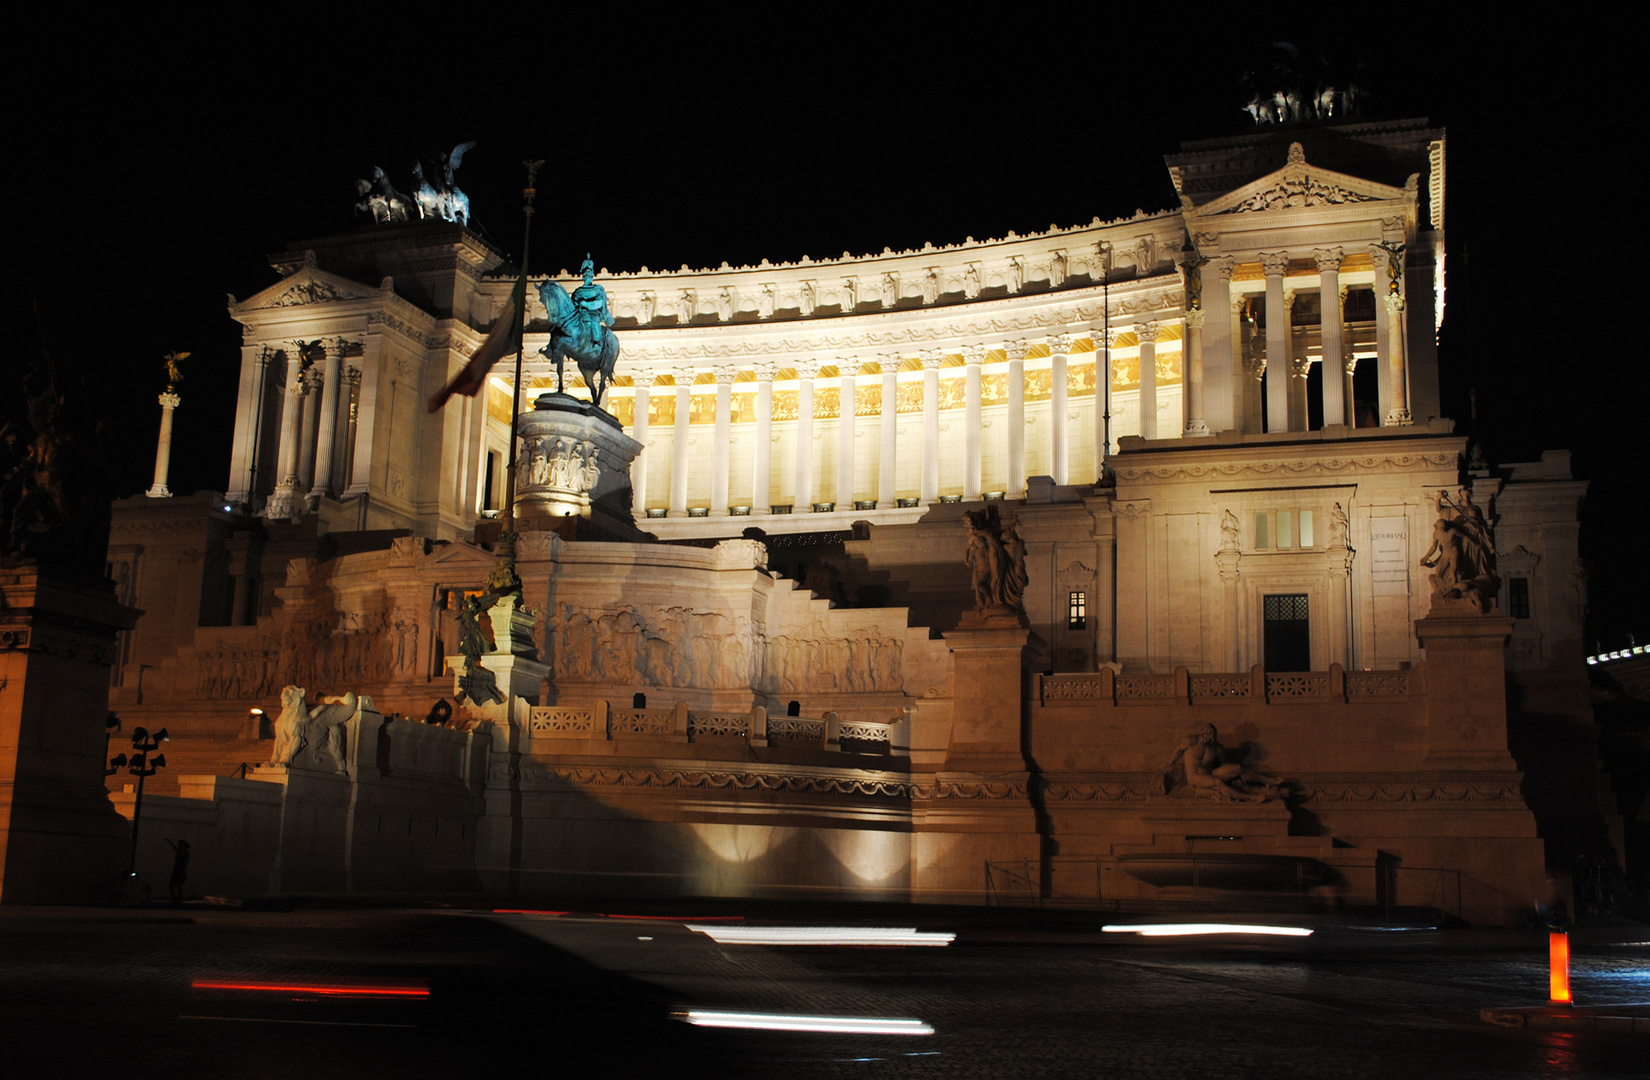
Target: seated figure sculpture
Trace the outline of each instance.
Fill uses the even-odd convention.
[[[1234,801],[1265,802],[1281,798],[1285,795],[1284,785],[1240,763],[1229,761],[1227,752],[1218,740],[1216,727],[1212,724],[1206,724],[1197,728],[1182,740],[1163,770],[1172,776],[1178,765],[1183,771],[1184,783],[1195,792],[1205,792],[1216,797]]]
[[[373,701],[350,692],[335,696],[325,696],[313,710],[305,706],[305,689],[289,684],[281,692],[281,711],[274,724],[275,740],[269,764],[289,766],[299,762],[300,753],[307,750],[307,763],[337,772],[346,772],[342,725],[362,707],[371,709]]]

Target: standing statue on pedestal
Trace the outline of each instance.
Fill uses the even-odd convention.
[[[583,284],[573,290],[571,296],[553,281],[545,281],[538,289],[550,323],[550,343],[540,351],[556,365],[558,376],[558,393],[563,392],[563,359],[571,356],[592,393],[592,404],[599,407],[613,373],[619,352],[619,342],[610,329],[614,322],[605,289],[593,282],[594,268],[588,254],[581,267]]]
[[[167,379],[165,393],[175,394],[184,378],[180,362],[192,355],[188,352],[169,352],[164,357]]]

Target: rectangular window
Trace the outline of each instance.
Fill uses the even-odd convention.
[[[1314,544],[1313,521],[1313,513],[1309,510],[1301,510],[1299,514],[1299,543],[1301,548],[1310,548]]]
[[[1308,596],[1304,594],[1263,596],[1263,629],[1264,667],[1270,671],[1310,671],[1310,629]]]
[[[1068,598],[1068,629],[1086,629],[1086,594],[1082,591],[1071,591]]]
[[[1509,615],[1516,619],[1530,619],[1530,600],[1529,579],[1522,577],[1513,577],[1508,580]]]
[[[1255,548],[1267,548],[1272,546],[1271,538],[1270,519],[1271,515],[1266,512],[1260,512],[1255,515]]]
[[[1276,513],[1276,533],[1277,537],[1276,544],[1278,548],[1288,548],[1294,546],[1292,521],[1292,514],[1286,511]]]

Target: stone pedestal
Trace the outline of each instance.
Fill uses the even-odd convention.
[[[925,899],[981,902],[987,898],[989,867],[1042,880],[1043,844],[1025,752],[1024,720],[1030,674],[1042,664],[1046,650],[1043,641],[1024,626],[1019,615],[1006,611],[970,614],[944,637],[954,656],[955,685],[952,732],[948,757],[942,769],[920,781],[912,806],[913,824],[921,824],[915,842],[914,895]]]
[[[518,462],[515,511],[519,530],[554,530],[568,539],[642,540],[634,522],[631,466],[643,445],[625,435],[619,422],[605,412],[566,394],[548,393],[539,396],[532,411],[520,417],[519,431],[522,441]]]
[[[1428,760],[1443,768],[1512,770],[1516,767],[1508,749],[1504,648],[1514,624],[1511,618],[1474,613],[1464,602],[1456,610],[1434,606],[1432,613],[1414,623],[1417,637],[1426,654],[1426,685],[1429,708]]]
[[[129,830],[105,794],[105,761],[109,751],[105,722],[117,631],[131,628],[140,612],[117,603],[105,582],[75,582],[44,576],[33,564],[0,569],[0,806],[0,903],[83,903],[111,900],[128,858]]]

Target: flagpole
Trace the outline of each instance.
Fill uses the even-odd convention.
[[[525,290],[513,318],[519,321],[510,419],[509,454],[502,519],[503,523],[497,550],[498,562],[487,583],[488,593],[498,596],[519,591],[521,586],[515,567],[515,544],[516,536],[514,508],[518,459],[518,440],[526,315]],[[536,174],[544,161],[523,162],[528,172],[527,185],[524,189],[524,235],[521,272],[523,282],[527,274],[530,245],[530,232],[536,194]]]

